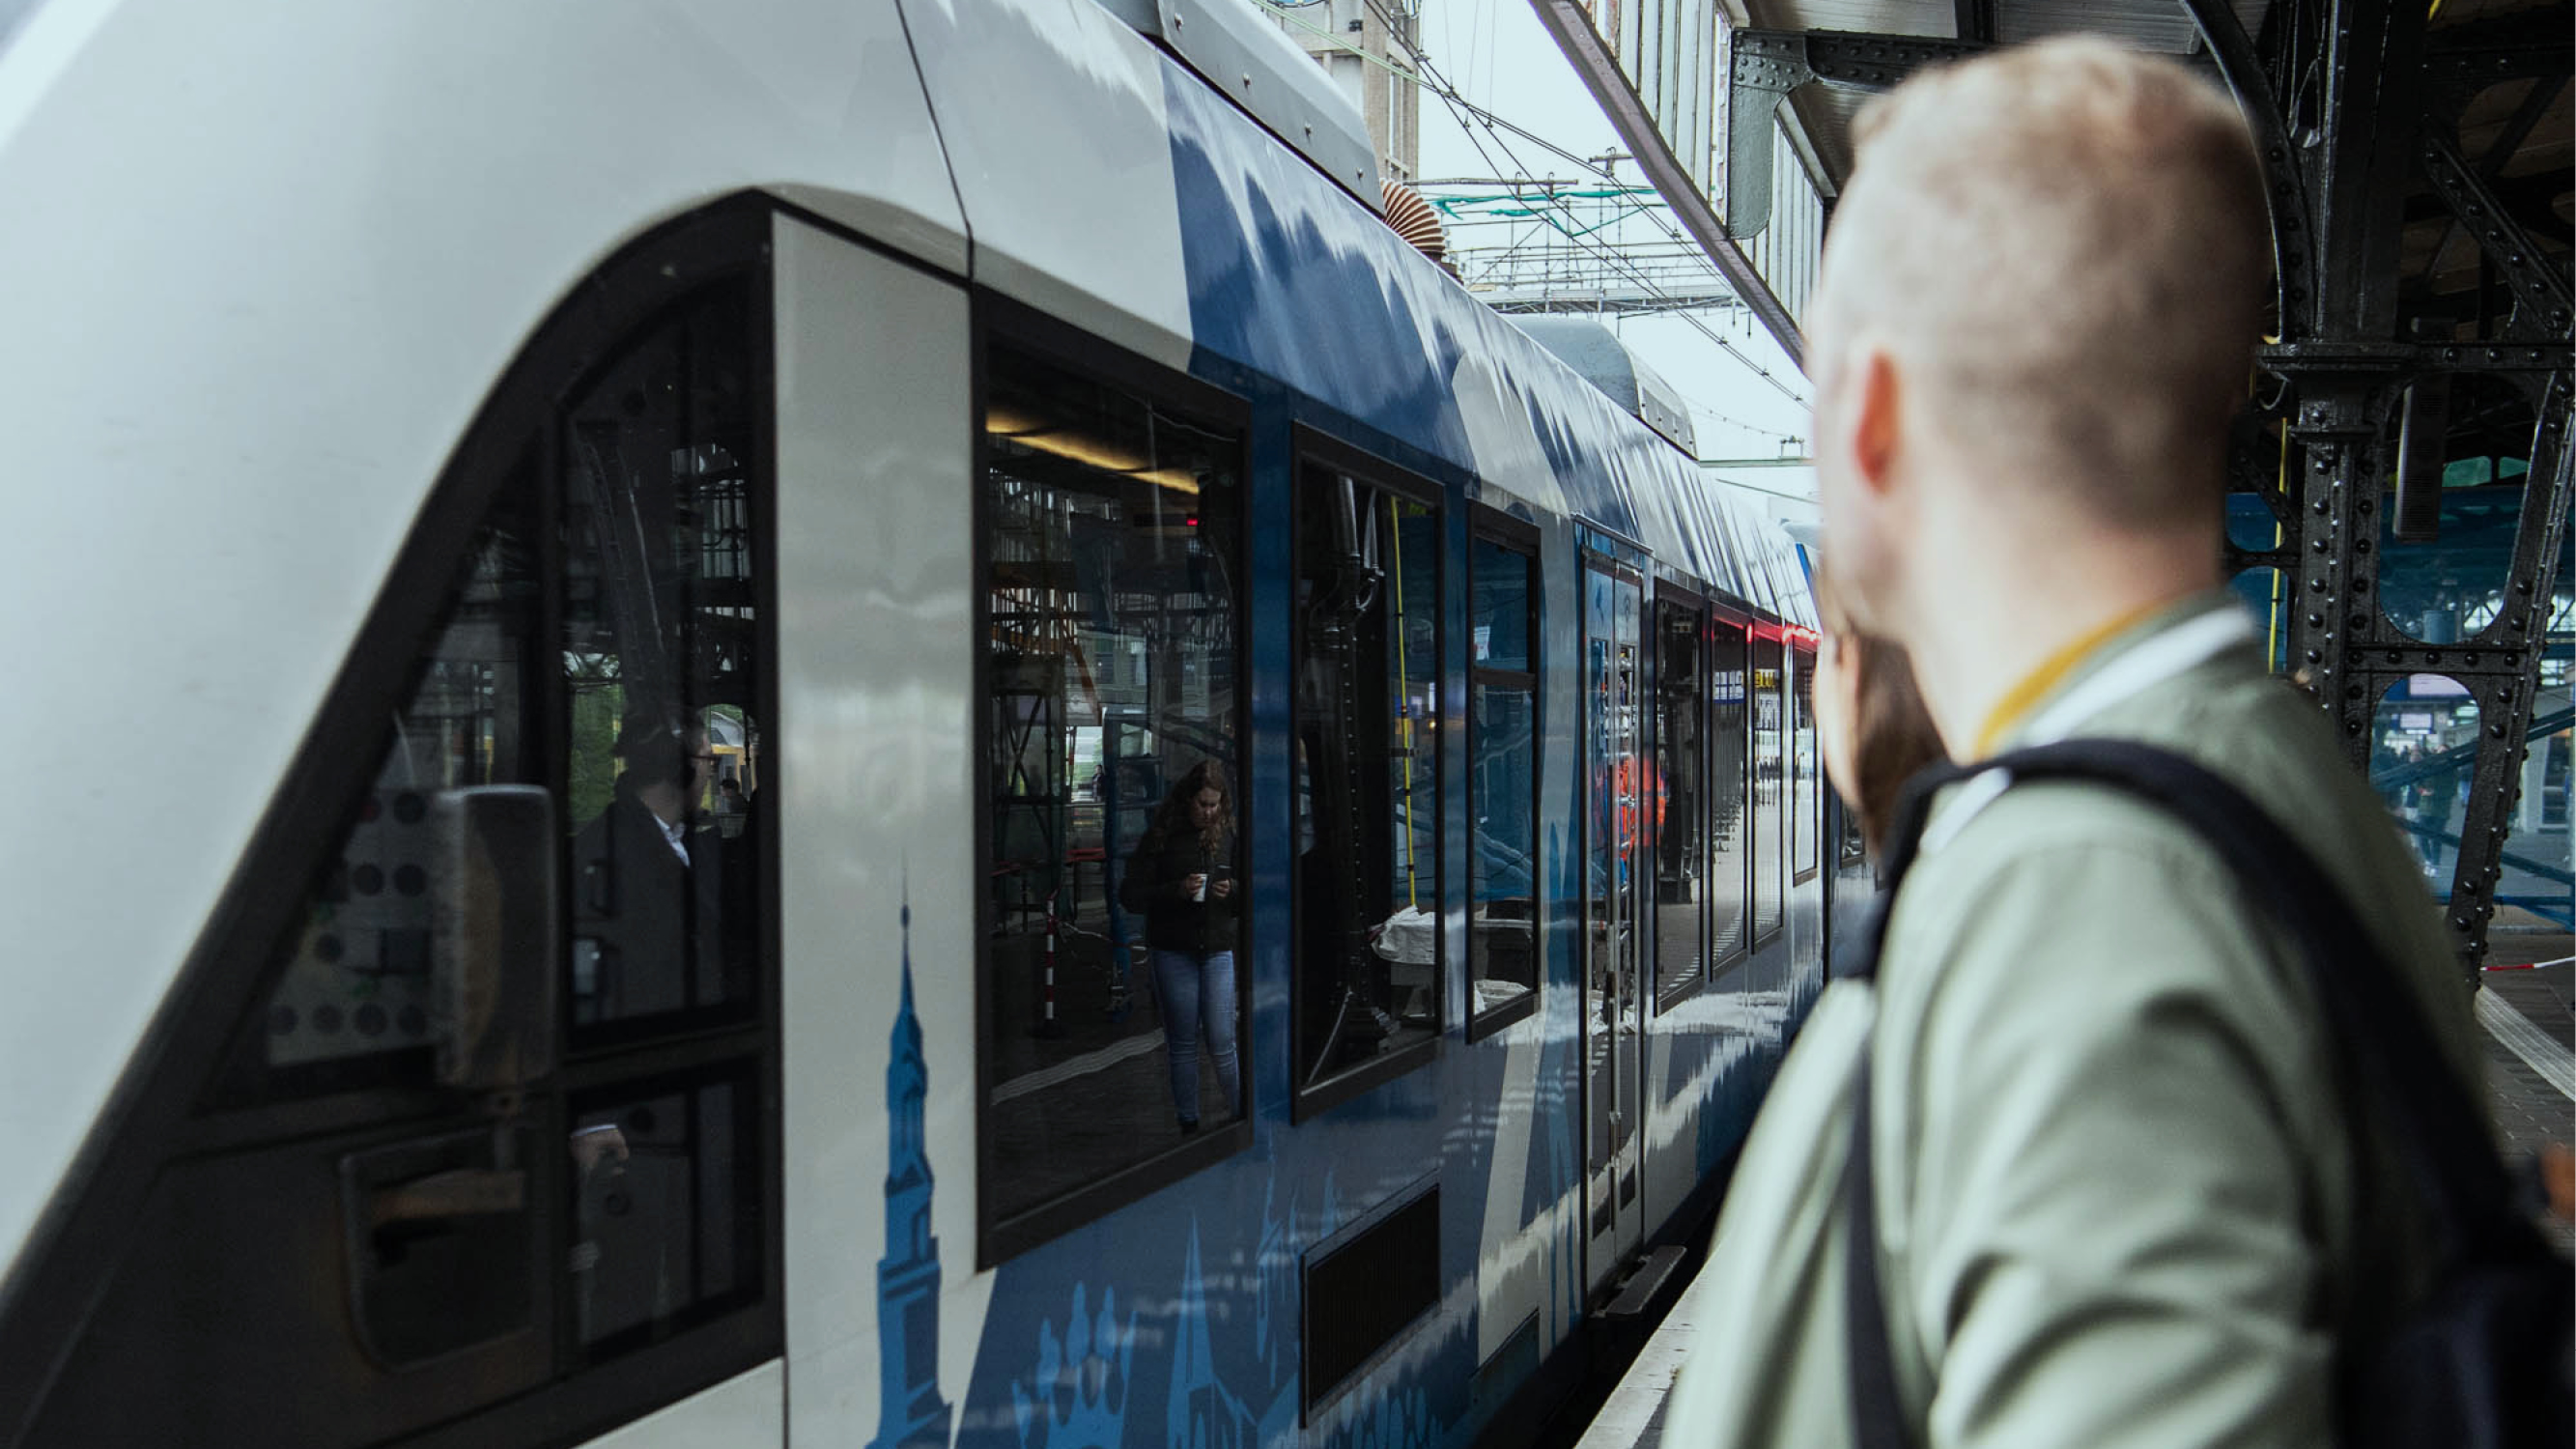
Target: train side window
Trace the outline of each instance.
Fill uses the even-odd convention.
[[[189,1102],[175,1131],[135,1140],[151,1156],[115,1241],[61,1248],[88,1305],[35,1412],[32,1443],[380,1444],[439,1426],[475,1443],[588,1437],[776,1355],[772,1031],[760,1012],[776,980],[766,829],[719,829],[712,785],[721,776],[756,794],[771,631],[766,579],[765,207],[723,206],[673,224],[609,263],[530,341],[449,466],[358,647],[306,761],[356,778],[289,782],[239,902],[238,938],[214,951],[204,989],[239,1003],[226,1042],[183,1046],[143,1100]],[[432,843],[457,818],[478,823],[466,877],[503,905],[472,914],[452,901]],[[477,1035],[438,1006],[471,1008],[480,993],[507,1021],[551,1021],[554,1031]],[[438,971],[449,958],[490,973],[462,991]],[[545,880],[557,882],[558,936],[542,932]],[[542,787],[508,796],[461,793],[490,784]],[[600,844],[621,809],[637,829]]]
[[[994,337],[985,351],[981,538],[986,594],[987,924],[982,997],[985,1257],[997,1258],[1138,1195],[1137,1165],[1234,1133],[1193,1134],[1239,1120],[1249,1078],[1242,945],[1249,904],[1241,832],[1242,428],[1172,404],[1162,383],[1120,381]]]
[[[565,999],[575,1047],[747,1017],[754,1006],[756,851],[718,827],[719,778],[758,798],[757,723],[750,710],[756,665],[747,476],[754,436],[742,308],[707,304],[680,311],[591,382],[570,408],[561,445],[565,590],[560,657],[565,680],[568,775],[562,822],[571,842],[565,882],[572,937]]]
[[[530,734],[541,682],[530,675],[539,618],[539,531],[533,457],[522,456],[498,492],[456,572],[447,609],[420,652],[417,683],[386,728],[372,781],[349,808],[336,848],[325,854],[304,902],[279,946],[254,1053],[241,1053],[216,1096],[230,1102],[311,1097],[365,1086],[429,1087],[432,1077],[429,808],[440,792],[468,786],[542,781]]]
[[[1813,705],[1815,653],[1801,648],[1793,652],[1793,673],[1791,759],[1794,787],[1790,804],[1793,824],[1792,867],[1795,881],[1802,883],[1814,877],[1819,869],[1823,819],[1823,799]]]
[[[1778,932],[1785,918],[1788,852],[1783,808],[1786,742],[1784,738],[1783,651],[1776,627],[1755,627],[1749,693],[1752,715],[1753,891],[1753,943],[1757,948]]]
[[[1541,979],[1537,807],[1538,753],[1537,563],[1534,538],[1504,531],[1509,520],[1481,520],[1471,548],[1469,713],[1470,911],[1469,923],[1470,1039],[1489,1033],[1533,1010]]]
[[[559,436],[562,561],[560,718],[567,770],[561,819],[568,852],[562,877],[570,938],[562,987],[571,1068],[584,1084],[566,1103],[569,1321],[585,1360],[642,1348],[759,1296],[767,1174],[756,1112],[767,1033],[759,1027],[767,836],[760,830],[726,832],[718,781],[731,780],[762,811],[761,695],[766,618],[757,598],[752,477],[766,397],[758,385],[749,297],[722,287],[673,309],[591,378],[567,408]]]
[[[1428,1058],[1441,1029],[1442,963],[1438,741],[1442,520],[1437,509],[1378,470],[1310,461],[1302,467],[1296,499],[1295,717],[1294,1036],[1299,1110],[1313,1110]]]
[[[1711,903],[1713,969],[1725,967],[1743,954],[1751,942],[1748,905],[1749,860],[1757,823],[1751,805],[1751,779],[1747,729],[1748,652],[1746,630],[1722,619],[1713,625],[1707,679],[1709,711],[1709,892]]]
[[[1655,975],[1659,1007],[1676,1001],[1704,980],[1707,955],[1704,946],[1709,885],[1701,839],[1706,743],[1703,721],[1702,642],[1705,614],[1696,599],[1659,599],[1656,608],[1656,699],[1655,776],[1649,804],[1655,833]]]

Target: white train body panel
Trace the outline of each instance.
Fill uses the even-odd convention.
[[[473,7],[400,0],[229,8],[167,0],[43,0],[0,36],[0,406],[20,563],[0,574],[0,729],[44,745],[0,881],[0,1449],[61,1442],[101,1364],[167,1347],[117,1338],[135,1264],[182,1252],[149,1224],[193,1221],[171,1187],[228,1155],[337,1143],[278,1188],[281,1217],[329,1199],[328,1174],[405,1135],[422,1099],[355,1093],[292,1131],[223,1105],[201,1071],[262,1007],[236,921],[329,843],[316,794],[363,792],[392,684],[434,606],[398,581],[453,575],[451,502],[515,407],[551,418],[612,339],[569,340],[660,244],[711,217],[739,219],[761,371],[772,719],[761,721],[777,847],[760,1076],[769,1284],[741,1311],[588,1361],[559,1292],[525,1350],[558,1366],[486,1401],[421,1387],[458,1363],[385,1374],[390,1443],[867,1444],[1014,1449],[1243,1441],[1427,1449],[1505,1434],[1581,1354],[1573,1335],[1638,1247],[1690,1225],[1822,970],[1823,883],[1785,890],[1786,929],[1642,1024],[1643,1121],[1618,1231],[1601,1239],[1585,1192],[1580,577],[1587,550],[1618,552],[1655,589],[1689,586],[1731,621],[1793,636],[1813,619],[1789,542],[1397,238],[1378,217],[1094,0],[652,1]],[[1238,1146],[1034,1245],[993,1253],[983,1163],[991,911],[977,819],[989,809],[979,368],[1000,313],[1241,404],[1258,518],[1246,548],[1244,768],[1252,820],[1289,821],[1289,498],[1309,431],[1417,477],[1454,517],[1507,516],[1529,531],[1540,578],[1536,893],[1548,896],[1533,1014],[1471,1038],[1464,728],[1444,736],[1441,1041],[1424,1066],[1341,1101],[1309,1105],[1291,1082],[1287,831],[1248,829],[1245,1043],[1253,1089]],[[1305,1395],[1303,1271],[1426,1184],[1443,1193],[1436,1303],[1326,1395]],[[275,1353],[362,1316],[331,1241],[264,1278],[314,1277]],[[266,1442],[257,1416],[190,1420],[203,1443]],[[1433,677],[1448,701],[1465,695],[1467,643],[1452,633]],[[543,1217],[536,1265],[584,1231]],[[348,1208],[349,1244],[384,1225]],[[508,396],[542,362],[545,395]]]

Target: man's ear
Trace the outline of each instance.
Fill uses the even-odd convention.
[[[1872,492],[1883,495],[1892,488],[1903,431],[1903,399],[1899,372],[1893,358],[1884,349],[1871,348],[1861,360],[1853,414],[1852,450],[1856,473]]]

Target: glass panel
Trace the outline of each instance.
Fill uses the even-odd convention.
[[[1308,1086],[1438,1033],[1440,1004],[1439,821],[1437,746],[1441,535],[1436,511],[1333,470],[1309,465],[1297,507],[1297,719],[1298,861],[1295,879],[1298,1084]]]
[[[1537,823],[1535,806],[1537,693],[1530,669],[1529,630],[1536,560],[1481,538],[1473,545],[1473,659],[1470,706],[1470,784],[1474,826],[1471,846],[1470,1009],[1479,1013],[1524,998],[1537,987],[1536,924]]]
[[[474,537],[443,620],[422,649],[419,683],[391,722],[372,786],[350,807],[348,827],[322,869],[298,922],[289,932],[265,1015],[262,1059],[267,1070],[256,1095],[296,1095],[399,1080],[426,1084],[430,1070],[428,802],[443,789],[536,779],[527,734],[529,645],[538,621],[537,549],[528,469],[514,472]]]
[[[1820,833],[1822,824],[1818,758],[1813,709],[1814,654],[1803,650],[1795,652],[1793,712],[1794,746],[1792,763],[1795,785],[1791,803],[1794,871],[1800,879],[1818,869]]]
[[[625,1086],[572,1099],[569,1186],[573,1238],[567,1257],[574,1333],[594,1357],[655,1341],[674,1329],[758,1296],[761,1275],[754,1107],[759,1095],[749,1071],[683,1085]]]
[[[1483,1011],[1519,999],[1537,987],[1535,928],[1536,821],[1534,816],[1536,695],[1533,690],[1505,688],[1479,681],[1472,686],[1471,780],[1477,811],[1471,872],[1470,968],[1474,1010]]]
[[[758,949],[756,854],[715,827],[719,763],[756,792],[755,625],[749,484],[758,420],[745,296],[727,287],[675,313],[615,362],[574,401],[564,434],[565,601],[562,659],[568,703],[565,823],[572,840],[566,880],[572,931],[566,1000],[577,1047],[611,1027],[669,1030],[751,1014]]]
[[[2228,544],[2242,550],[2258,553],[2278,548],[2283,540],[2279,521],[2262,495],[2248,492],[2235,492],[2226,496],[2226,527]]]
[[[1722,962],[1748,944],[1747,873],[1754,822],[1748,803],[1747,709],[1746,704],[1747,664],[1745,633],[1740,627],[1721,623],[1715,626],[1709,677],[1710,787],[1710,880],[1713,960]]]
[[[1533,670],[1530,633],[1533,560],[1523,553],[1490,540],[1478,539],[1473,545],[1473,606],[1471,666],[1478,669],[1527,672]]]
[[[990,894],[985,983],[995,1215],[1005,1219],[1171,1147],[1204,1120],[1228,1121],[1240,1099],[1238,951],[1241,929],[1238,826],[1239,435],[1198,425],[1133,392],[997,348],[988,361],[986,435]]]
[[[2268,667],[2277,673],[2286,671],[2291,637],[2290,602],[2291,585],[2279,569],[2267,566],[2241,570],[2229,583],[2252,616],[2267,657]]]
[[[1587,802],[1586,977],[1588,1023],[1590,1163],[1598,1168],[1635,1127],[1628,1074],[1617,1069],[1616,1040],[1638,1022],[1638,878],[1643,833],[1644,779],[1640,637],[1641,587],[1633,578],[1587,567],[1584,574],[1585,732]]]
[[[1784,769],[1782,646],[1778,639],[1756,635],[1752,645],[1751,705],[1753,712],[1753,800],[1756,823],[1753,842],[1754,933],[1757,943],[1778,929],[1784,920],[1787,858],[1783,819]]]
[[[1703,616],[1698,610],[1662,605],[1657,608],[1657,725],[1653,811],[1656,830],[1656,976],[1659,995],[1668,995],[1701,978],[1704,968],[1702,941],[1707,884],[1700,875],[1705,863],[1701,834],[1706,815],[1703,803],[1702,770],[1705,742],[1700,728],[1704,685],[1700,675]]]
[[[2379,602],[2396,628],[2429,644],[2454,644],[2488,626],[2506,604],[2512,553],[2521,516],[2536,425],[2533,404],[2510,379],[2481,374],[2432,374],[2415,384],[2411,424],[2432,432],[2437,446],[2419,451],[2420,467],[2440,467],[2435,500],[2439,532],[2417,541],[2401,541],[2393,471],[2379,507]],[[2410,425],[2407,408],[2392,410],[2383,456],[2395,461]]]
[[[2529,917],[2507,915],[2505,908],[2531,912],[2556,931],[2567,931],[2576,908],[2571,892],[2569,829],[2571,756],[2576,756],[2576,729],[2571,729],[2571,668],[2576,668],[2576,534],[2563,533],[2555,585],[2545,611],[2534,608],[2535,621],[2545,617],[2545,638],[2523,758],[2517,763],[2519,793],[2509,812],[2494,899],[2500,909],[2494,924],[2534,924]]]
[[[2371,778],[2403,831],[2437,899],[2448,900],[2454,879],[2461,830],[2478,748],[2480,709],[2465,686],[2445,675],[2419,673],[2390,687],[2382,696],[2373,718]]]

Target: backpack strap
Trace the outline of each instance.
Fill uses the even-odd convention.
[[[1897,1386],[1881,1278],[1874,1177],[1869,1146],[1872,1139],[1871,1051],[1866,1040],[1853,1079],[1853,1120],[1846,1174],[1846,1329],[1850,1398],[1859,1449],[1909,1449],[1911,1439]],[[1931,806],[1941,788],[1978,772],[1943,762],[1920,771],[1906,783],[1888,829],[1882,886],[1847,957],[1833,966],[1834,977],[1874,982],[1889,921],[1900,885],[1918,856]]]
[[[2466,1084],[2444,1059],[2408,988],[2321,865],[2259,806],[2227,780],[2172,752],[2125,740],[2077,739],[2006,754],[1969,768],[1945,767],[1911,780],[1890,834],[1886,889],[1874,907],[1852,962],[1836,975],[1874,978],[1893,901],[1915,859],[1933,793],[1958,780],[1999,768],[2013,781],[2074,780],[2106,786],[2156,806],[2191,827],[2216,853],[2249,899],[2259,901],[2296,943],[2298,961],[2349,1076],[2387,1128],[2435,1233],[2442,1261],[2524,1262],[2548,1248],[2513,1206],[2511,1184]],[[1847,1334],[1854,1416],[1862,1449],[1907,1449],[1912,1437],[1896,1389],[1879,1260],[1875,1194],[1870,1162],[1869,1063],[1864,1048],[1847,1169]]]

